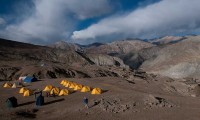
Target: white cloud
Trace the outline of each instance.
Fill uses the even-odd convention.
[[[13,34],[11,34],[11,37],[14,33],[19,39],[24,39],[26,42],[26,40],[39,39],[47,42],[51,39],[56,39],[63,38],[65,35],[65,31],[73,29],[73,24],[74,24],[72,20],[68,18],[65,18],[65,15],[63,14],[65,10],[65,7],[61,0],[49,2],[49,0],[45,0],[41,1],[37,0],[35,3],[36,7],[35,9],[35,13],[29,17],[19,24],[10,25],[5,29],[8,31]]]
[[[0,16],[0,25],[2,25],[6,24],[6,21],[2,18]]]
[[[69,38],[70,34],[75,30],[77,22],[83,19],[85,19],[95,17],[109,13],[112,9],[109,4],[108,0],[84,0],[84,2],[79,0],[36,0],[34,1],[35,7],[34,12],[26,17],[23,16],[24,19],[16,24],[11,24],[6,27],[5,30],[0,32],[1,36],[6,34],[7,38],[25,42],[40,43],[49,43],[54,42],[61,39],[65,39]]]
[[[86,39],[96,39],[104,37],[119,39],[120,38],[115,38],[115,36],[119,37],[136,37],[149,38],[157,36],[161,36],[165,35],[185,33],[191,33],[197,31],[200,27],[200,9],[199,4],[200,6],[200,0],[162,0],[162,1],[149,5],[146,7],[140,8],[129,13],[116,16],[113,16],[106,18],[95,24],[94,24],[87,28],[79,31],[74,31],[72,37],[72,38],[77,40]]]

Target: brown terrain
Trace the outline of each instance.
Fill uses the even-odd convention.
[[[9,120],[13,119],[18,120],[36,119],[41,120],[45,119],[74,120],[78,119],[89,120],[121,120],[125,119],[130,120],[200,120],[200,79],[199,72],[200,36],[189,36],[179,41],[159,44],[155,44],[152,42],[145,42],[137,40],[127,40],[115,42],[107,44],[101,44],[81,47],[75,44],[63,42],[59,42],[54,45],[46,46],[41,46],[0,39],[0,83],[1,87],[6,82],[14,83],[20,76],[34,75],[40,80],[29,84],[23,84],[28,88],[37,91],[38,89],[43,90],[45,86],[50,84],[62,89],[65,88],[72,92],[66,96],[46,97],[44,92],[45,105],[40,107],[35,105],[35,100],[34,95],[26,97],[19,93],[20,86],[17,88],[6,88],[0,87],[0,92],[1,96],[0,103],[0,120]],[[98,87],[105,91],[99,95],[92,95],[91,92],[83,93],[64,87],[59,83],[64,79],[76,82],[93,88]],[[15,108],[8,108],[5,101],[11,96],[15,96],[18,100],[19,106]],[[89,109],[85,108],[83,102],[84,97],[89,98]]]
[[[160,44],[164,45],[163,44],[175,43],[181,41],[185,39],[187,39],[187,37],[183,37],[171,36],[166,36],[164,37],[150,41],[152,43],[162,45]]]

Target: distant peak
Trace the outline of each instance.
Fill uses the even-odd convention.
[[[54,44],[50,45],[50,47],[59,49],[70,50],[75,50],[79,48],[79,46],[75,44],[71,43],[69,43],[66,41],[60,40],[62,41],[59,41]]]

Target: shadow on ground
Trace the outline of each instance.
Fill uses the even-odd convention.
[[[89,108],[92,108],[96,106],[100,103],[100,101],[96,101],[92,104],[94,105],[89,106]]]
[[[18,103],[18,107],[19,107],[31,104],[35,103],[35,101],[30,101],[25,103],[19,104]]]
[[[47,105],[59,102],[66,100],[63,98],[61,99],[59,99],[51,101],[44,103],[44,105]]]

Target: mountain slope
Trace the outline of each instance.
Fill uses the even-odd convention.
[[[92,47],[86,48],[86,52],[89,53],[104,54],[126,54],[132,51],[138,51],[144,48],[148,48],[153,46],[153,44],[146,42],[138,40],[124,40],[122,41],[117,41],[103,45],[101,45],[97,47]]]
[[[107,55],[95,56],[93,54],[87,55],[88,54],[78,52],[76,49],[80,49],[75,45],[73,44],[60,42],[60,43],[50,47],[44,46],[35,45],[23,43],[2,39],[0,41],[0,72],[1,70],[0,76],[0,80],[5,80],[16,79],[20,76],[29,75],[35,75],[39,78],[43,79],[44,78],[49,78],[72,77],[90,77],[113,76],[120,76],[120,69],[125,67],[128,68],[119,58],[115,58],[111,56]],[[119,74],[114,72],[109,68],[114,67],[120,68]],[[121,64],[115,64],[119,62]]]
[[[157,45],[161,45],[166,44],[179,42],[185,39],[187,39],[187,37],[182,37],[170,36],[167,36],[157,39],[149,41],[150,42]]]
[[[184,40],[174,44],[168,45],[159,50],[159,52],[156,52],[154,56],[147,60],[139,67],[151,73],[160,74],[166,76],[168,76],[174,78],[194,77],[200,77],[200,56],[200,36],[191,36]]]
[[[61,41],[57,42],[55,44],[49,45],[49,47],[54,48],[66,50],[74,50],[74,51],[78,49],[79,49],[81,48],[77,45],[72,43],[69,43],[64,41]]]
[[[2,40],[1,38],[0,43],[0,56],[1,62],[9,62],[13,61],[17,62],[22,61],[19,63],[23,64],[28,63],[28,64],[42,61],[49,62],[61,62],[61,63],[65,62],[68,64],[70,64],[78,62],[82,62],[83,64],[87,62],[83,58],[76,54],[76,52],[72,50],[66,50],[69,52],[67,52],[64,50],[60,49],[56,49],[44,46],[40,46],[23,43],[16,42],[12,41]],[[22,62],[25,61],[24,63]]]

